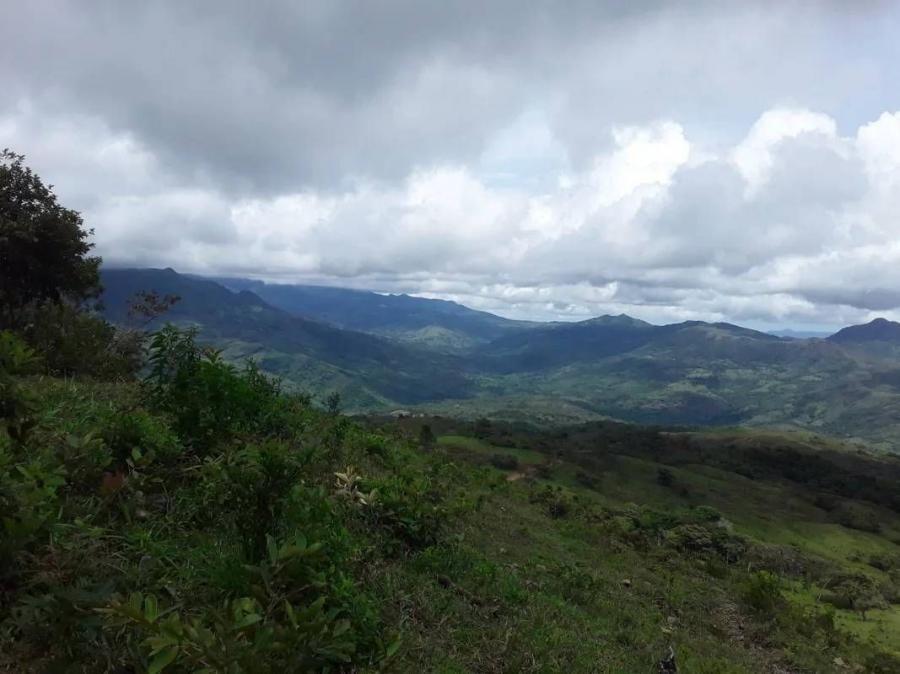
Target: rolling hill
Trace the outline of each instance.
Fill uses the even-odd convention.
[[[271,306],[249,291],[233,292],[215,282],[179,274],[170,269],[107,270],[103,274],[105,315],[114,322],[127,323],[127,302],[135,293],[147,290],[177,295],[182,299],[160,320],[199,327],[201,338],[223,349],[226,356],[235,360],[252,356],[264,369],[277,373],[300,387],[341,392],[347,402],[356,407],[391,404],[395,401],[409,404],[451,395],[467,395],[470,384],[458,374],[458,366],[452,358],[396,343],[370,335],[295,316]]]
[[[574,323],[521,323],[471,310],[451,302],[309,286],[282,286],[232,281],[230,289],[217,282],[163,270],[105,270],[107,315],[114,321],[124,322],[126,301],[135,291],[151,289],[183,296],[166,319],[200,327],[203,338],[223,348],[228,358],[254,357],[265,368],[297,387],[340,391],[355,411],[417,406],[430,411],[472,417],[488,414],[502,418],[576,422],[607,418],[666,425],[747,425],[772,428],[800,428],[837,436],[865,440],[887,450],[898,450],[900,419],[900,325],[883,320],[845,329],[826,339],[790,339],[725,323],[687,322],[658,326],[626,316],[605,316]]]
[[[460,352],[491,341],[509,333],[541,324],[505,319],[486,312],[473,310],[455,302],[417,297],[401,294],[385,294],[341,288],[306,285],[273,284],[253,280],[234,278],[216,278],[217,282],[233,291],[250,291],[269,304],[294,315],[326,322],[338,327],[377,335],[408,343],[419,344],[441,351]]]

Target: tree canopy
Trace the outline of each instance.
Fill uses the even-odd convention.
[[[5,148],[0,155],[0,328],[14,327],[21,322],[24,308],[38,304],[63,301],[80,302],[98,296],[100,290],[99,267],[101,258],[88,255],[94,246],[88,238],[93,232],[85,228],[80,214],[59,204],[51,186],[45,185],[39,176],[23,163],[25,158]]]

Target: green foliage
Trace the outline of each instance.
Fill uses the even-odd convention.
[[[512,454],[494,453],[488,459],[489,463],[496,468],[509,471],[518,469],[519,465],[518,458]]]
[[[781,581],[778,576],[767,571],[759,571],[754,573],[748,578],[743,587],[743,599],[754,611],[768,615],[773,613],[783,599],[781,588]]]
[[[545,485],[542,489],[536,490],[531,493],[529,497],[532,503],[540,504],[548,516],[555,519],[565,518],[573,508],[574,504],[574,498],[570,491],[558,486]]]
[[[429,424],[423,424],[419,433],[419,443],[422,448],[427,449],[431,449],[434,445],[436,441],[436,438]]]
[[[303,405],[303,400],[282,395],[278,384],[265,376],[253,362],[248,362],[241,371],[225,362],[217,351],[196,344],[196,330],[180,331],[173,326],[167,326],[154,335],[150,341],[149,372],[145,382],[149,401],[154,407],[173,416],[176,430],[182,439],[199,451],[204,451],[232,434],[273,433],[290,433],[288,420],[297,404]]]
[[[61,206],[50,188],[24,164],[24,157],[5,149],[0,153],[0,328],[21,327],[25,307],[46,302],[57,303],[67,300],[77,303],[97,295],[99,288],[99,258],[88,255],[94,245],[88,241],[91,231],[84,229],[82,218],[77,212]]]
[[[99,316],[69,303],[48,303],[33,306],[28,312],[29,321],[23,332],[29,342],[41,356],[47,373],[54,376],[73,376],[88,377],[106,381],[128,380],[134,377],[142,365],[143,357],[143,335],[139,332],[116,328]]]
[[[495,449],[483,442],[459,447],[440,441],[431,452],[417,451],[421,419],[383,432],[285,395],[258,371],[227,366],[184,334],[169,328],[144,386],[9,376],[32,400],[30,430],[19,441],[0,433],[0,668],[15,671],[223,671],[257,673],[300,671],[650,671],[674,644],[680,668],[690,671],[833,671],[836,656],[853,666],[890,671],[890,657],[844,632],[848,617],[880,634],[893,614],[883,608],[894,563],[888,541],[822,522],[823,531],[878,543],[857,557],[872,582],[848,608],[823,612],[817,596],[846,587],[831,566],[798,550],[730,532],[745,525],[747,503],[760,495],[774,527],[794,521],[769,506],[774,488],[679,463],[678,476],[716,506],[690,506],[676,491],[652,487],[659,463],[632,460],[572,463],[555,442],[544,449],[552,455],[511,449],[529,475],[537,465],[553,465],[553,479],[508,481],[484,464]],[[21,341],[5,346],[6,372],[28,370]],[[604,469],[604,490],[583,489],[577,474]],[[790,503],[826,519],[804,492]],[[528,436],[507,434],[504,446],[528,447]],[[701,492],[697,475],[705,475],[716,488]],[[885,512],[885,531],[897,523]],[[575,433],[556,442],[577,442]],[[741,639],[729,638],[738,623]]]
[[[31,348],[9,331],[0,331],[0,424],[8,436],[16,441],[22,441],[33,423],[31,417],[35,408],[35,402],[23,388],[17,377],[28,373],[38,365],[38,358]]]
[[[265,553],[267,535],[281,533],[283,514],[292,491],[299,486],[299,481],[310,455],[299,451],[281,440],[269,440],[261,443],[245,446],[224,456],[220,460],[208,462],[204,465],[206,482],[211,492],[209,504],[220,519],[224,514],[235,527],[246,558],[252,561],[260,560]]]
[[[111,458],[120,464],[133,457],[135,450],[150,460],[156,459],[166,462],[176,459],[182,451],[181,443],[178,437],[163,420],[142,409],[138,409],[131,411],[113,415],[106,423],[101,437],[111,453]]]
[[[154,595],[131,594],[128,598],[114,599],[107,608],[100,609],[112,627],[126,627],[126,639],[144,649],[147,672],[160,672],[171,665],[206,671],[250,672],[333,671],[357,661],[371,662],[388,654],[378,652],[379,644],[372,634],[372,624],[354,624],[352,618],[360,611],[350,611],[327,594],[328,583],[321,564],[326,558],[320,543],[309,543],[301,536],[289,545],[279,546],[270,535],[266,540],[266,557],[250,570],[255,578],[252,595],[228,600],[197,615],[189,615],[162,608]],[[364,601],[363,597],[353,597],[356,602]],[[373,655],[360,657],[368,650]]]
[[[867,612],[873,609],[887,608],[887,602],[876,582],[867,575],[855,573],[842,573],[831,579],[829,585],[829,592],[822,598],[827,602],[838,608],[856,611],[865,619]]]

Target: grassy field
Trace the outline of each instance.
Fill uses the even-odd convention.
[[[484,461],[499,452],[517,456],[523,465],[547,465],[544,479],[530,472],[528,484],[509,484],[506,488],[506,519],[513,514],[528,521],[517,525],[510,522],[499,528],[506,533],[512,528],[517,542],[496,543],[496,531],[492,526],[490,537],[480,539],[481,545],[501,548],[509,555],[511,550],[523,550],[521,537],[527,536],[527,555],[549,560],[564,550],[570,562],[594,568],[622,569],[621,574],[628,575],[627,555],[610,555],[608,549],[600,550],[595,532],[564,527],[562,532],[522,512],[515,497],[541,486],[562,487],[580,499],[608,508],[621,508],[624,503],[670,511],[686,511],[701,505],[713,507],[722,514],[733,532],[760,543],[784,547],[810,557],[823,560],[841,570],[865,574],[880,583],[889,582],[887,575],[867,562],[875,556],[900,556],[898,521],[896,513],[879,511],[883,529],[878,534],[855,530],[827,521],[827,514],[811,504],[811,495],[794,486],[772,481],[759,481],[707,466],[694,465],[675,467],[628,456],[618,456],[589,489],[578,478],[583,469],[547,454],[508,447],[499,448],[476,438],[449,435],[439,437],[438,444],[449,452],[471,461],[478,456]],[[900,656],[900,605],[870,611],[864,620],[857,612],[828,607],[816,599],[826,593],[823,586],[808,582],[792,584],[786,595],[797,606],[832,611],[838,628]],[[670,470],[681,490],[660,485],[656,479],[661,469]],[[616,587],[615,578],[607,578],[608,587]],[[501,475],[505,472],[489,467],[484,469]]]

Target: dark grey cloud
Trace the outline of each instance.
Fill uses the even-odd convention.
[[[872,311],[896,311],[900,247],[896,221],[900,189],[900,48],[891,30],[900,12],[894,3],[753,2],[447,2],[311,0],[307,2],[35,2],[5,4],[0,32],[0,143],[24,153],[96,230],[98,249],[112,264],[172,265],[187,271],[252,275],[279,280],[308,280],[450,297],[509,315],[572,318],[620,310],[652,319],[707,318],[810,325],[865,318]]]
[[[529,106],[545,107],[554,132],[564,141],[573,161],[586,161],[606,142],[608,125],[642,123],[663,117],[679,119],[689,130],[716,137],[745,128],[764,108],[794,100],[829,109],[846,98],[871,98],[870,56],[865,51],[842,48],[837,54],[823,40],[835,26],[869,22],[809,3],[767,3],[756,5],[704,2],[677,7],[665,2],[513,2],[349,2],[345,1],[181,3],[64,2],[7,3],[0,27],[0,72],[7,106],[27,97],[55,114],[80,113],[102,117],[113,130],[131,133],[165,159],[169,170],[227,185],[230,190],[279,191],[310,185],[327,189],[338,187],[350,177],[401,178],[417,165],[476,160],[490,138]],[[831,85],[821,87],[821,71],[827,69]],[[835,71],[836,61],[848,72]]]

